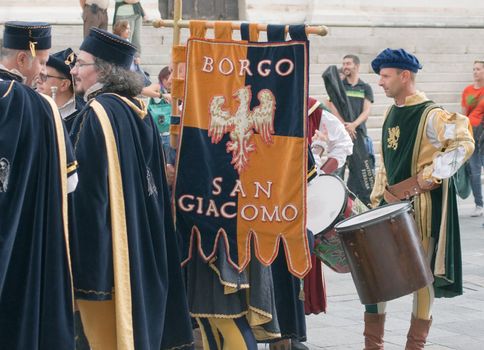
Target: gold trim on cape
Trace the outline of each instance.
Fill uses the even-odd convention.
[[[78,162],[76,161],[72,162],[71,164],[67,166],[67,172],[68,174],[74,171],[78,168]]]
[[[422,239],[431,236],[432,205],[430,192],[426,192],[416,197],[414,207],[417,226],[420,232]],[[418,168],[418,163],[420,152],[422,142],[427,125],[430,111],[440,106],[433,103],[426,107],[423,113],[418,127],[417,134],[413,150],[411,168],[411,176],[416,176],[419,170]]]
[[[11,91],[15,82],[15,80],[12,80],[7,90],[2,97],[3,98],[5,98]]]
[[[447,203],[448,199],[448,192],[449,180],[445,179],[442,183],[443,188],[442,189],[442,214],[440,226],[439,238],[435,255],[434,274],[435,275],[440,277],[441,276],[445,278],[446,264],[446,256],[447,230],[447,215],[448,207]]]
[[[435,251],[435,260],[433,274],[437,276],[445,276],[446,266],[445,267],[446,253],[447,231],[447,209],[448,191],[449,179],[442,180],[442,200],[441,209],[442,213],[439,232],[437,247]],[[416,198],[414,207],[417,220],[417,225],[422,235],[422,239],[431,237],[432,223],[432,204],[430,192],[426,192]],[[423,112],[417,135],[417,139],[414,147],[412,163],[412,175],[416,175],[419,169],[417,169],[417,163],[423,137],[423,134],[426,129],[430,112],[435,109],[440,107],[435,104],[431,104]]]
[[[140,107],[139,107],[130,100],[127,98],[118,94],[114,93],[106,93],[103,95],[112,95],[117,97],[124,102],[142,119],[144,119],[148,113],[147,109],[147,105],[144,100],[135,97],[134,99],[140,103]]]
[[[56,135],[59,160],[60,181],[61,185],[62,205],[62,215],[64,236],[66,247],[66,255],[70,278],[71,296],[72,307],[74,311],[74,303],[73,282],[71,260],[69,242],[68,218],[67,183],[67,154],[63,122],[58,108],[53,99],[46,95],[40,94],[49,104],[52,109]]]
[[[134,350],[134,335],[133,328],[129,254],[126,217],[122,178],[117,146],[112,126],[105,110],[99,102],[94,100],[91,105],[101,125],[105,140],[108,163],[108,180],[110,203],[111,227],[113,247],[113,265],[114,273],[116,322],[117,346],[118,350]]]

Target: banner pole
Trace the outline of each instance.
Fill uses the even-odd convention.
[[[169,20],[157,19],[159,20],[154,20],[152,24],[155,28],[166,27],[171,27],[180,29],[181,28],[189,28],[189,21],[185,20],[179,20],[177,21],[173,20]],[[328,34],[328,28],[323,25],[316,26],[307,25],[306,28],[306,33],[314,35],[325,36]],[[235,22],[231,21],[232,25],[232,29],[236,30],[240,30],[241,22]],[[258,24],[258,31],[267,31],[267,24]],[[206,21],[205,24],[206,28],[213,28],[215,21]],[[286,26],[286,33],[288,30],[288,26]]]
[[[173,30],[173,40],[172,47],[174,48],[180,44],[180,36],[181,28],[179,24],[182,20],[182,0],[174,0],[174,14],[172,22]],[[172,115],[181,115],[178,107],[179,103],[179,99],[177,98],[172,100]],[[172,68],[173,72],[172,74],[173,79],[178,79],[180,75],[179,72],[179,66],[178,62],[173,62]],[[170,138],[170,146],[176,149],[178,146],[178,136],[171,133]]]
[[[182,18],[182,0],[175,0],[174,3],[174,17],[172,23],[173,21],[173,46],[175,46],[179,45],[180,41],[180,22]]]

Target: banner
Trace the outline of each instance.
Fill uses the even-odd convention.
[[[255,248],[255,256],[265,265],[271,264],[277,255],[279,244],[284,244],[289,270],[298,277],[304,276],[310,269],[310,254],[307,241],[305,200],[306,194],[307,152],[306,125],[308,73],[308,41],[277,41],[265,43],[254,43],[246,41],[214,40],[193,38],[188,40],[185,88],[174,199],[177,230],[183,238],[185,264],[197,251],[207,261],[216,255],[217,242],[223,239],[230,263],[241,272],[246,267],[251,257],[251,246]]]

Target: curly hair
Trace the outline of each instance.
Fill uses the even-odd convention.
[[[136,96],[140,94],[144,86],[142,75],[96,57],[94,59],[96,71],[98,72],[98,82],[102,83],[104,86],[102,90],[105,92],[110,92],[119,94],[125,96]]]

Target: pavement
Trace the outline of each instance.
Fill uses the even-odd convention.
[[[452,349],[461,350],[484,350],[484,229],[482,225],[484,221],[484,217],[471,218],[470,214],[474,207],[472,195],[468,199],[459,201],[459,212],[463,258],[464,295],[449,299],[436,299],[433,308],[433,322],[425,349],[436,350]],[[307,334],[308,340],[305,344],[311,349],[321,349],[344,350],[363,349],[363,316],[364,308],[360,302],[350,274],[338,274],[329,269],[324,269],[328,298],[327,314],[312,315],[307,317]],[[410,320],[412,305],[412,295],[388,302],[385,329],[385,350],[404,349]]]

